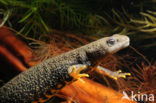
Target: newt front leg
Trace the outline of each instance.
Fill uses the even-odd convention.
[[[112,78],[113,79],[117,80],[119,78],[126,78],[126,76],[130,76],[132,74],[128,73],[122,73],[122,71],[120,70],[116,71],[112,71],[101,66],[98,66],[94,69],[97,69],[103,71],[105,75],[106,75]],[[81,78],[82,77],[89,77],[89,75],[87,74],[80,74],[80,72],[86,68],[88,67],[86,65],[78,64],[76,65],[75,65],[70,68],[69,67],[69,72],[71,72],[70,75],[75,79],[72,80],[78,80],[78,79],[82,81]],[[71,70],[71,68],[73,68],[72,71],[72,73]]]
[[[98,67],[95,69],[101,70],[107,75],[112,78],[116,80],[119,78],[124,77],[122,78],[126,78],[126,76],[130,76],[132,74],[128,73],[122,73],[122,71],[120,70],[114,72],[110,70],[100,66],[96,66]]]

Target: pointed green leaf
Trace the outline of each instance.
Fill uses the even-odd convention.
[[[50,31],[48,27],[44,21],[41,17],[40,15],[39,17],[40,21],[42,25],[43,25],[47,32],[51,32]]]
[[[18,23],[22,23],[23,22],[31,16],[33,12],[31,9],[30,12],[24,17],[19,21],[18,22]]]

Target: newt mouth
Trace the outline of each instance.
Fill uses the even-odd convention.
[[[124,39],[125,43],[123,45],[124,48],[129,46],[130,44],[130,38],[127,36],[125,36],[125,41]]]

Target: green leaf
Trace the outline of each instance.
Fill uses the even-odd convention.
[[[3,20],[2,21],[0,25],[0,28],[3,26],[8,19],[11,14],[11,10],[7,10],[4,14]]]
[[[33,25],[31,25],[28,29],[26,33],[23,35],[27,36],[30,32],[32,29]]]
[[[43,25],[47,32],[51,32],[50,31],[48,27],[44,21],[41,17],[40,15],[39,18],[39,19],[42,25]]]
[[[5,0],[0,0],[1,3],[5,5],[8,5],[8,2]]]
[[[91,17],[89,20],[89,24],[92,25],[93,25],[93,21]]]
[[[31,16],[34,11],[33,10],[29,10],[27,15],[20,20],[19,19],[18,23],[22,23],[23,22]]]

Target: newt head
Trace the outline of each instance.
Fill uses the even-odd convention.
[[[116,52],[120,50],[129,46],[130,42],[130,40],[128,36],[124,35],[114,34],[113,36],[105,38],[105,40],[101,42],[105,42],[102,44],[102,48],[103,46],[106,52],[107,53],[111,53],[111,54]]]

